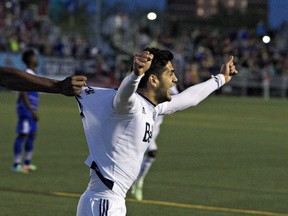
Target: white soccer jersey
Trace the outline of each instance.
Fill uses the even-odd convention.
[[[164,119],[164,117],[163,115],[159,115],[156,120],[153,127],[153,135],[150,141],[150,143],[147,149],[147,152],[157,150],[157,146],[156,139],[158,136],[160,132],[160,127]],[[179,92],[175,84],[174,86],[169,89],[170,94],[173,95],[178,94]]]
[[[158,115],[170,114],[177,111],[196,105],[202,100],[225,83],[224,75],[218,75],[203,83],[191,87],[179,94],[172,96],[172,100],[155,106],[148,100],[136,92],[139,83],[142,76],[137,77],[133,72],[125,78],[117,91],[112,89],[85,87],[77,98],[82,118],[83,125],[89,149],[89,155],[85,163],[90,167],[94,160],[101,174],[106,178],[114,182],[112,190],[121,197],[125,197],[127,192],[137,177],[143,158],[145,152],[149,144],[152,134],[154,122]]]

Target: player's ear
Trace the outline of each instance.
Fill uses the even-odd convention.
[[[158,87],[159,85],[159,80],[157,76],[153,74],[152,73],[149,77],[149,80],[148,78],[150,85],[152,85],[154,87]]]

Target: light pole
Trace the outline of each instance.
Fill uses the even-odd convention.
[[[101,36],[101,31],[102,25],[101,21],[102,15],[101,13],[102,9],[102,0],[96,0],[96,19],[95,23],[96,33],[96,46],[99,47],[100,47],[102,41]]]

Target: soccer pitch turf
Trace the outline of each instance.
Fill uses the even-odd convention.
[[[288,132],[288,99],[273,99],[266,101],[261,98],[223,97],[213,95],[194,108],[165,117],[158,140],[159,153],[157,159],[145,180],[144,189],[144,202],[135,202],[127,193],[127,216],[191,216],[230,216],[255,215],[288,216]],[[80,195],[86,188],[88,181],[88,168],[83,164],[88,152],[81,121],[78,112],[76,101],[72,98],[56,95],[41,94],[39,131],[35,147],[33,161],[38,167],[38,171],[24,175],[10,172],[12,161],[12,146],[15,136],[16,113],[15,108],[16,92],[0,92],[0,205],[0,216],[24,215],[59,216],[75,215],[77,203]]]

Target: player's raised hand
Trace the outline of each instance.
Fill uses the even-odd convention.
[[[232,77],[233,76],[237,74],[239,72],[236,69],[236,67],[233,62],[234,58],[233,56],[230,56],[226,63],[221,66],[220,73],[224,75],[225,77],[225,81],[226,83],[230,81]]]
[[[57,85],[61,87],[60,93],[65,95],[68,96],[72,96],[76,95],[80,93],[82,89],[82,87],[86,85],[86,80],[88,79],[84,76],[80,76],[76,75],[74,76],[68,77],[65,79],[57,83]]]
[[[139,76],[145,73],[150,67],[152,62],[153,56],[153,54],[151,54],[147,51],[143,51],[143,52],[138,53],[134,56],[133,69],[134,73],[138,76]]]

